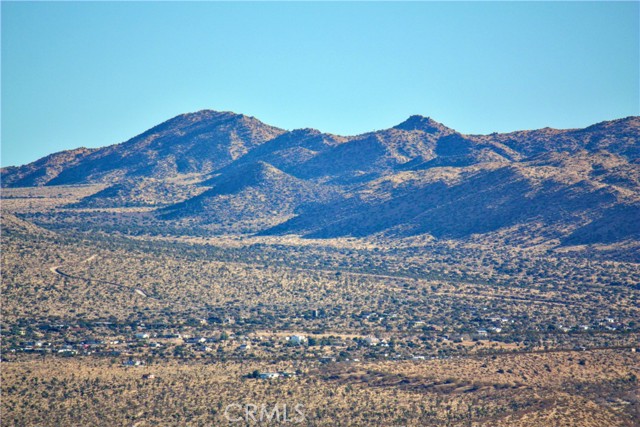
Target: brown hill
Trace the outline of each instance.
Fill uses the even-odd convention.
[[[56,160],[56,168],[49,166],[52,160],[43,162],[44,159],[22,167],[3,169],[3,186],[34,185],[60,185],[119,181],[126,177],[169,178],[180,174],[197,173],[207,173],[226,165],[262,143],[284,133],[281,129],[266,125],[252,117],[226,112],[218,112],[206,110],[195,113],[185,114],[173,118],[123,143],[98,149],[82,151],[72,159],[67,158],[76,151],[59,153],[50,157]],[[46,176],[37,180],[26,181],[18,176]]]
[[[94,149],[79,148],[52,154],[27,165],[16,167],[14,166],[1,169],[1,181],[3,187],[28,187],[45,185],[55,178],[62,172],[74,167],[79,164],[88,156],[97,150]]]
[[[264,234],[294,233],[312,237],[362,236],[376,235],[394,237],[429,235],[439,238],[464,239],[512,230],[526,230],[537,235],[513,236],[515,241],[553,241],[569,244],[607,243],[639,239],[640,173],[640,117],[632,117],[595,124],[584,129],[558,130],[549,128],[492,135],[463,135],[427,117],[415,116],[392,128],[351,137],[326,134],[309,128],[287,132],[260,122],[256,118],[230,113],[204,111],[178,116],[124,143],[99,149],[81,149],[58,153],[25,166],[2,169],[3,186],[70,184],[100,182],[113,185],[81,201],[76,207],[159,206],[157,218],[179,224],[205,224],[214,232],[256,232]]]
[[[574,155],[555,153],[524,162],[485,163],[479,166],[439,168],[391,175],[371,183],[363,188],[353,197],[340,203],[306,212],[263,233],[266,234],[301,234],[311,237],[365,236],[380,233],[390,236],[407,236],[427,234],[440,238],[467,238],[475,234],[490,233],[519,224],[538,222],[547,239],[560,239],[568,243],[591,243],[640,238],[640,194],[638,185],[639,169],[628,163],[623,157],[605,153],[590,154],[583,151]]]
[[[216,224],[218,230],[226,230],[236,232],[256,232],[291,218],[297,210],[302,209],[308,204],[327,202],[338,197],[339,191],[333,187],[320,185],[294,177],[267,163],[260,161],[237,168],[229,173],[217,176],[207,182],[211,188],[199,195],[183,202],[164,209],[159,212],[162,218],[168,220],[186,220],[190,223]]]

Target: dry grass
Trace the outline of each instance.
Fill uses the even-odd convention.
[[[134,368],[124,368],[118,363],[96,359],[37,359],[2,365],[3,425],[189,425],[228,425],[223,411],[228,404],[237,403],[304,405],[306,421],[301,425],[328,426],[444,425],[449,426],[520,426],[527,427],[557,425],[589,427],[612,426],[632,426],[638,409],[637,384],[634,368],[640,361],[636,353],[612,351],[503,356],[492,358],[390,363],[338,364],[319,368],[303,363],[187,363],[169,362]],[[255,369],[263,371],[298,370],[302,375],[291,379],[259,380],[242,378]],[[155,379],[142,379],[142,374],[155,374]]]

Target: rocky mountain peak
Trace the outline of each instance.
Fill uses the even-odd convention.
[[[431,118],[420,115],[412,115],[406,120],[393,128],[397,129],[409,131],[413,131],[417,130],[429,133],[448,133],[452,131],[452,130]]]

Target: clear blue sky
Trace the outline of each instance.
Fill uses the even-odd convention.
[[[208,108],[248,114],[285,129],[312,127],[337,134],[355,134],[396,125],[412,114],[423,114],[467,134],[545,127],[581,127],[604,120],[639,114],[639,2],[499,3],[132,3],[62,2],[11,3],[2,1],[2,165],[23,164],[53,152],[80,146],[96,147],[121,142],[177,114]]]

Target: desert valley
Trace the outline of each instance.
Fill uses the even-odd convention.
[[[640,340],[640,116],[602,122],[583,129],[543,129],[481,135],[465,135],[430,118],[414,115],[396,126],[356,136],[331,135],[311,128],[286,131],[241,114],[206,110],[177,116],[123,143],[100,148],[81,148],[55,153],[24,166],[2,168],[2,400],[2,425],[77,425],[234,425],[285,424],[324,426],[635,426],[640,418]]]

